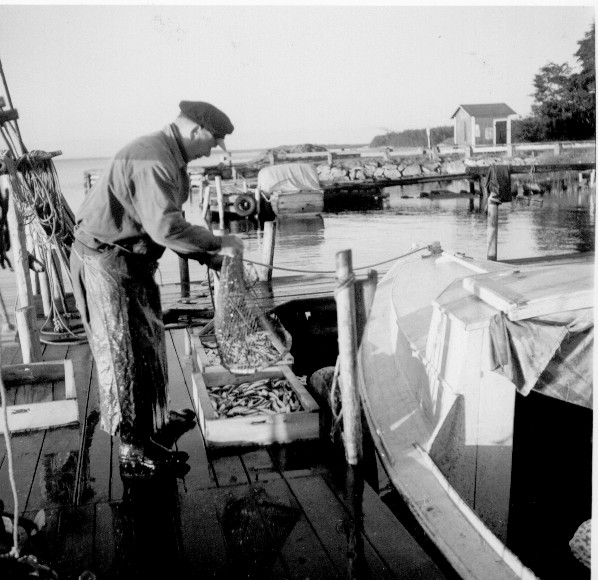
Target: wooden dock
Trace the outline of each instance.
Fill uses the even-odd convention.
[[[45,510],[46,527],[32,539],[31,548],[39,559],[58,573],[61,579],[77,578],[87,569],[100,578],[166,577],[239,578],[442,578],[447,577],[378,496],[376,480],[366,483],[345,467],[326,440],[220,451],[207,450],[198,426],[181,438],[177,447],[189,453],[189,473],[183,478],[165,477],[150,482],[124,483],[120,476],[117,457],[118,441],[99,429],[99,408],[96,370],[87,345],[69,346],[44,346],[43,360],[73,360],[80,418],[78,425],[12,435],[12,446],[20,512],[32,520],[38,510]],[[171,330],[167,336],[171,396],[173,408],[192,407],[191,378],[193,359],[184,353],[185,330]],[[5,445],[0,446],[0,496],[8,511],[12,511],[12,496]],[[18,345],[3,346],[2,365],[16,364],[21,359]]]

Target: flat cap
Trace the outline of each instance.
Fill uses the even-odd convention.
[[[227,115],[217,108],[209,103],[196,101],[181,101],[179,105],[182,114],[211,132],[222,147],[224,137],[233,132],[234,127]]]

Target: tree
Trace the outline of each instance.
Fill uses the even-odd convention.
[[[576,122],[579,132],[585,134],[584,138],[595,138],[596,87],[595,74],[595,24],[593,23],[589,31],[585,34],[584,39],[578,42],[579,48],[575,55],[581,66],[579,74],[573,75],[572,82],[576,98]]]
[[[532,117],[522,120],[519,129],[522,140],[536,140],[540,138],[544,140],[574,140],[595,138],[595,26],[593,25],[582,40],[578,42],[579,48],[575,55],[580,63],[580,73],[574,73],[568,64],[549,63],[540,69],[534,80],[534,103],[532,107]]]

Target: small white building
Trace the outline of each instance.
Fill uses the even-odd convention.
[[[474,104],[460,105],[452,116],[454,123],[454,142],[457,146],[502,145],[511,144],[511,120],[517,113],[504,103],[495,103],[491,104]]]

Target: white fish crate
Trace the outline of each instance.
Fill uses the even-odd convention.
[[[221,363],[219,355],[215,335],[206,335],[198,336],[194,331],[194,329],[190,329],[190,339],[196,364],[199,371],[205,373],[217,373],[226,372],[225,367]],[[279,362],[267,368],[274,368],[279,365],[283,365],[292,369],[294,358],[290,353],[285,353]]]
[[[319,435],[319,406],[313,398],[289,368],[283,364],[251,375],[236,375],[226,371],[203,373],[193,373],[194,399],[200,425],[207,447],[214,447],[256,445],[266,445],[274,443],[287,443],[299,440],[317,439]],[[290,394],[286,403],[286,397],[280,398],[275,396],[280,402],[270,407],[261,405],[261,399],[271,399],[270,394],[281,381],[285,385],[277,390]]]
[[[17,432],[41,429],[78,423],[78,408],[72,360],[66,359],[59,361],[51,361],[12,365],[8,365],[1,368],[2,377],[9,402],[7,409],[8,426],[11,432]],[[4,429],[4,414],[0,412],[0,428]]]

